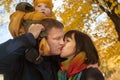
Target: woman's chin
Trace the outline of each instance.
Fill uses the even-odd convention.
[[[64,57],[61,53],[60,56],[61,58],[65,58]]]

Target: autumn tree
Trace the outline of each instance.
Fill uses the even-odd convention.
[[[90,0],[63,0],[64,2],[62,6],[63,7],[62,9],[64,10],[60,11],[61,8],[56,10],[57,13],[56,14],[57,16],[61,16],[59,17],[63,20],[61,20],[65,26],[65,32],[71,29],[74,29],[81,30],[85,29],[84,26],[90,27],[90,25],[94,22],[95,22],[96,17],[99,15],[100,15],[101,11],[96,5],[92,5],[92,1]]]
[[[115,27],[112,21],[108,18],[109,19],[101,23],[95,28],[94,32],[93,37],[97,39],[94,41],[94,43],[99,53],[101,64],[101,66],[100,66],[106,77],[108,77],[108,78],[116,72],[117,72],[118,69],[120,69],[119,67],[120,61],[120,57],[119,52],[120,54],[119,46],[120,48],[120,42],[116,39],[118,39],[118,36],[116,31],[114,27]]]
[[[120,2],[119,4],[118,0],[93,0],[94,2],[98,4],[102,11],[106,12],[109,17],[110,17],[113,22],[115,26],[115,28],[117,32],[118,36],[118,40],[120,41]]]
[[[1,0],[0,2],[0,6],[2,6],[3,5],[6,11],[7,10],[9,13],[10,11],[10,5],[13,0]]]
[[[8,12],[10,12],[11,8],[11,4],[12,6],[13,5],[12,9],[14,7],[15,9],[15,5],[16,7],[17,3],[22,2],[27,2],[32,3],[33,0],[0,0],[0,6],[4,6],[5,10]],[[13,3],[14,4],[12,4],[12,3]]]
[[[87,33],[92,38],[97,49],[99,53],[102,64],[101,63],[101,68],[105,75],[109,76],[109,72],[111,74],[113,74],[113,71],[115,71],[115,69],[119,67],[120,59],[119,55],[120,51],[119,48],[120,43],[117,41],[117,37],[120,41],[120,33],[119,28],[120,24],[119,17],[120,17],[119,4],[116,0],[80,0],[63,0],[64,2],[62,6],[56,10],[55,11],[56,16],[65,26],[64,32],[65,30],[65,32],[72,29],[80,30]],[[107,13],[108,17],[109,16],[107,20],[103,22],[99,23],[96,23],[96,28],[94,29],[92,29],[92,25],[91,24],[96,22],[96,18],[104,12]],[[11,2],[16,0],[2,0],[0,4],[0,6],[3,5],[4,5],[5,9],[9,11],[10,9],[9,10]],[[18,0],[21,1],[29,1],[27,0]],[[113,64],[114,62],[114,66]],[[114,2],[111,2],[112,1]]]
[[[64,0],[62,11],[61,9],[58,9],[56,15],[60,17],[61,19],[61,20],[65,26],[64,32],[65,31],[66,33],[66,31],[74,29],[82,31],[87,33],[94,41],[94,43],[99,53],[102,64],[101,62],[101,68],[105,74],[105,76],[106,76],[110,77],[109,73],[112,74],[114,73],[110,72],[116,70],[112,68],[109,68],[111,64],[113,59],[112,57],[114,57],[119,54],[115,48],[114,50],[115,46],[118,50],[119,49],[119,45],[117,41],[118,37],[115,27],[114,23],[110,18],[110,17],[105,21],[100,23],[96,23],[96,27],[93,31],[91,24],[96,22],[96,18],[101,15],[104,11],[102,11],[100,7],[91,0]],[[115,63],[119,62],[119,57],[115,59]],[[119,64],[114,64],[118,67]],[[113,54],[116,53],[116,55]],[[115,65],[114,67],[116,68]],[[113,47],[114,45],[114,49]]]

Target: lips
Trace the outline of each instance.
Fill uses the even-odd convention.
[[[44,12],[40,12],[44,14],[46,13]]]
[[[59,48],[61,54],[63,47],[59,47],[58,50]]]
[[[63,47],[63,46],[61,46],[60,48],[62,51]]]
[[[44,10],[40,10],[41,13],[45,13],[45,11]]]

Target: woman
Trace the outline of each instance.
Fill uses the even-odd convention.
[[[96,49],[92,41],[89,36],[79,31],[75,30],[70,30],[72,31],[69,31],[65,34],[64,38],[65,44],[62,50],[62,54],[61,52],[60,57],[64,58],[68,58],[65,61],[61,62],[61,68],[58,73],[58,80],[104,80],[104,78],[102,74],[99,70],[98,68],[94,68],[90,66],[93,65],[93,66],[97,64],[98,66],[99,64],[99,57]]]

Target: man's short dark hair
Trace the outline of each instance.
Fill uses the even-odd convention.
[[[64,25],[60,22],[57,20],[49,18],[45,18],[47,19],[42,19],[39,23],[43,25],[45,28],[46,32],[47,32],[53,28],[58,28],[63,29],[64,27]]]

